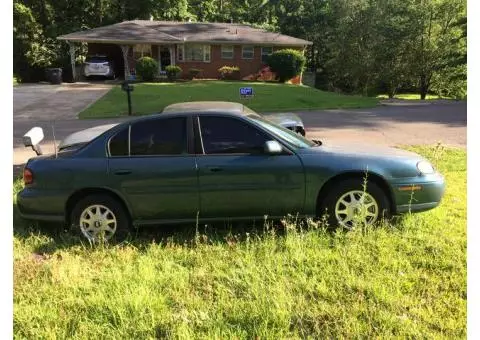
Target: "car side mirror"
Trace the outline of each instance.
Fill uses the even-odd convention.
[[[283,152],[283,148],[281,144],[278,142],[274,140],[270,140],[265,142],[264,150],[266,154],[272,154],[270,155],[276,154],[280,154]]]
[[[42,152],[39,143],[43,140],[44,136],[43,129],[39,127],[35,127],[31,129],[23,136],[23,142],[25,147],[31,147],[33,151],[35,151],[37,155],[42,155]]]

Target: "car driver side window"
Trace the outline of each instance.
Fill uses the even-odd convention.
[[[200,116],[200,128],[204,150],[206,154],[263,154],[265,142],[270,139],[262,131],[247,123],[235,118],[212,116]]]

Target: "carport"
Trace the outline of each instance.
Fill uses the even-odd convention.
[[[88,54],[103,54],[108,56],[114,61],[116,74],[124,74],[125,79],[128,79],[129,75],[133,73],[136,58],[143,56],[143,47],[148,46],[148,55],[157,60],[159,64],[159,72],[166,63],[175,65],[174,50],[174,44],[182,40],[178,38],[148,27],[148,25],[141,25],[133,21],[128,21],[117,24],[71,33],[57,37],[58,40],[66,41],[70,46],[69,50],[73,77],[74,80],[78,79],[75,68],[75,53],[79,43],[88,43]]]

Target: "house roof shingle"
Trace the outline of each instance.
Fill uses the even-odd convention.
[[[193,23],[162,21],[134,20],[72,33],[64,35],[58,37],[59,40],[80,41],[85,42],[135,43],[174,43],[183,42],[249,44],[259,44],[301,46],[313,44],[308,41],[277,33],[269,32],[264,30],[241,24],[219,23]]]

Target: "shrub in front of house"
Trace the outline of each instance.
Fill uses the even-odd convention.
[[[179,76],[182,72],[182,68],[176,65],[170,65],[166,67],[165,70],[166,71],[168,80],[173,81],[175,81]]]
[[[240,78],[240,68],[237,66],[223,66],[217,70],[220,74],[220,79],[225,80],[239,80]]]
[[[191,68],[190,67],[189,72],[190,79],[198,78],[199,74],[203,71],[200,69],[195,68]]]
[[[142,57],[137,60],[135,65],[136,71],[137,76],[141,77],[142,80],[147,81],[152,81],[157,73],[158,71],[158,64],[156,60],[150,57]]]
[[[275,72],[280,82],[284,83],[288,80],[300,75],[304,68],[305,67],[306,59],[302,52],[292,49],[284,49],[275,52],[268,57],[267,63],[271,70]]]

